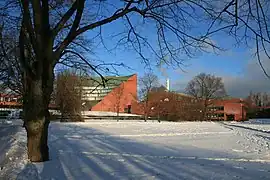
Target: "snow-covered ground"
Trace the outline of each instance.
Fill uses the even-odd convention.
[[[0,179],[4,179],[7,180],[12,179],[16,179],[17,175],[22,171],[28,162],[27,158],[26,147],[26,141],[27,143],[26,135],[25,131],[22,126],[22,120],[11,119],[9,120],[4,119],[0,119]]]
[[[270,146],[269,124],[217,122],[185,122],[181,123],[163,122],[147,122],[125,121],[119,122],[113,121],[89,121],[82,123],[64,123],[54,122],[50,124],[49,135],[50,156],[52,160],[42,163],[30,163],[25,160],[25,150],[21,152],[21,157],[10,160],[6,160],[7,163],[0,172],[0,175],[9,174],[9,179],[46,179],[51,180],[74,179],[113,179],[117,180],[122,179],[221,179],[270,179]],[[15,136],[17,140],[13,142],[13,146],[17,143],[17,148],[12,147],[11,149],[17,149],[26,144],[25,132],[20,126],[13,135],[7,136]],[[2,127],[0,124],[0,140],[1,146],[6,143],[7,139],[3,138],[3,134],[6,130],[2,131]],[[6,125],[7,129],[14,126]],[[7,171],[11,166],[13,171]],[[14,162],[19,165],[15,166]]]

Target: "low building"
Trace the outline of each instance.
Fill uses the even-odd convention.
[[[169,92],[164,91],[162,92],[151,92],[149,96],[148,109],[143,109],[144,113],[147,111],[150,116],[159,117],[163,117],[163,119],[179,121],[184,120],[191,120],[193,121],[206,119],[204,120],[223,121],[228,121],[232,120],[239,121],[247,119],[246,113],[247,115],[247,107],[245,101],[239,98],[235,98],[219,99],[217,100],[213,99],[209,100],[208,105],[206,111],[206,116],[204,119],[204,101],[201,101],[189,95],[183,93]],[[140,106],[145,107],[143,104]]]
[[[228,99],[212,100],[211,106],[210,104],[208,107],[207,117],[211,120],[224,120],[226,121],[235,120],[237,121],[246,120],[247,116],[246,117],[247,112],[247,108],[246,104],[244,100],[240,98],[230,98],[232,99]]]
[[[15,107],[13,108],[21,107],[21,99],[19,95],[13,94],[6,94],[0,93],[0,108],[4,108]]]

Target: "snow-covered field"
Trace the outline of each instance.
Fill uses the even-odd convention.
[[[255,120],[248,123],[214,122],[185,122],[181,123],[163,122],[148,122],[124,121],[120,122],[112,121],[99,121],[80,123],[63,123],[55,122],[50,124],[50,130],[49,143],[51,160],[44,163],[30,163],[25,160],[26,154],[25,148],[26,143],[25,132],[21,127],[14,125],[0,125],[0,130],[1,156],[3,151],[11,151],[4,157],[0,158],[0,179],[43,179],[53,180],[72,179],[110,179],[148,179],[235,179],[270,179],[270,123],[259,123]],[[8,155],[13,153],[12,160]],[[16,140],[10,142],[13,137]],[[16,151],[20,151],[19,155]],[[6,133],[10,135],[5,136]]]

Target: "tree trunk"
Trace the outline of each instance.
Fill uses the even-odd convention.
[[[25,76],[24,86],[25,88],[24,100],[23,105],[25,117],[25,128],[27,132],[27,136],[28,158],[33,162],[40,162],[49,160],[49,149],[47,144],[48,138],[49,114],[48,107],[50,99],[50,93],[48,90],[49,86],[44,86],[45,82],[41,78]]]
[[[41,162],[49,160],[49,149],[47,144],[48,136],[48,131],[49,121],[45,118],[41,118],[41,119],[33,121],[27,121],[26,125],[27,135],[27,142],[28,154],[28,158],[33,162]]]
[[[207,99],[205,100],[204,101],[204,105],[202,115],[202,120],[204,121],[208,120],[207,115],[207,111],[208,103],[207,105],[208,99]]]
[[[148,110],[148,98],[147,96],[144,108],[144,121],[146,122],[148,119],[148,113],[149,115]]]

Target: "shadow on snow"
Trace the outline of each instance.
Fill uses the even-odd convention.
[[[240,178],[247,179],[266,179],[267,175],[269,178],[269,171],[260,171],[263,164],[258,163],[211,160],[196,158],[197,154],[207,154],[210,152],[220,157],[224,157],[233,156],[219,152],[211,152],[211,150],[199,149],[195,147],[183,147],[183,149],[157,146],[158,145],[141,142],[111,135],[92,128],[80,127],[74,124],[68,124],[54,123],[50,128],[50,134],[49,141],[51,160],[43,163],[30,163],[22,170],[16,179],[55,179],[59,180],[72,179],[108,179],[112,180],[127,179],[216,179],[236,179]],[[181,147],[181,141],[179,141],[179,147]]]

